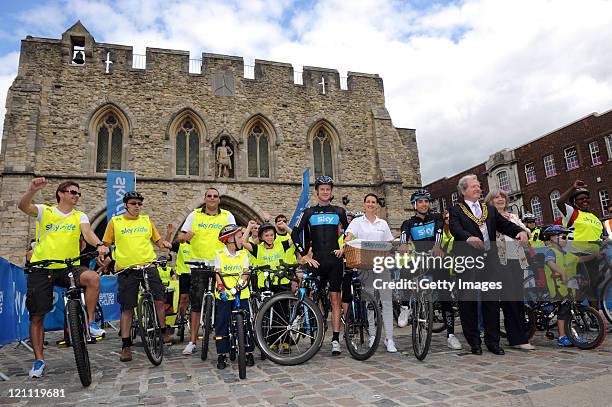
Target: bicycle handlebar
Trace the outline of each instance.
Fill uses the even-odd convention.
[[[63,260],[55,259],[48,259],[29,263],[25,269],[30,270],[34,268],[43,268],[53,264],[64,264],[70,267],[74,265],[78,261],[88,258],[94,257],[99,255],[97,251],[93,251],[95,252],[90,252],[84,253],[77,257],[73,258],[68,258]]]
[[[171,262],[171,255],[166,256],[161,256],[157,259],[151,261],[145,264],[139,265],[129,266],[119,271],[114,275],[118,275],[128,271],[141,271],[149,268],[153,266],[159,266],[165,267],[170,260]]]

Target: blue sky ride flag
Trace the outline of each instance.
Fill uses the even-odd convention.
[[[133,191],[135,190],[135,172],[112,171],[108,171],[107,176],[106,196],[107,198],[107,221],[108,223],[113,216],[119,215],[125,212],[125,208],[123,202],[123,197],[126,192]]]
[[[302,187],[302,191],[295,210],[289,224],[289,227],[293,228],[296,224],[301,213],[304,209],[308,207],[309,202],[310,184],[310,170],[308,167],[303,174]]]

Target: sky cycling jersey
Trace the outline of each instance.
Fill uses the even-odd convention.
[[[334,256],[333,251],[339,249],[339,244],[338,239],[344,232],[348,226],[348,222],[345,209],[334,205],[322,205],[318,204],[304,210],[300,216],[296,225],[292,230],[291,237],[298,252],[302,255],[306,255],[310,247],[312,247],[313,253],[313,257],[316,259],[328,258]]]
[[[402,223],[401,228],[400,243],[404,244],[410,241],[414,242],[416,250],[420,252],[430,251],[436,244],[439,246],[442,240],[443,226],[443,219],[439,213],[428,212],[425,216],[424,219],[416,215],[407,220]]]

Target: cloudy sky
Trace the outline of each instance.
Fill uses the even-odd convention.
[[[423,183],[453,174],[485,160],[490,154],[503,148],[512,148],[593,112],[601,113],[612,108],[612,2],[597,0],[566,1],[522,0],[427,1],[321,0],[245,0],[241,1],[219,0],[111,0],[2,1],[0,8],[0,127],[4,118],[6,92],[16,74],[20,40],[28,35],[56,38],[79,18],[98,41],[133,45],[136,53],[144,54],[145,46],[189,50],[193,58],[198,58],[203,51],[243,56],[248,64],[258,58],[292,63],[298,71],[305,65],[337,68],[344,77],[348,70],[380,74],[384,80],[387,105],[396,127],[416,128]]]

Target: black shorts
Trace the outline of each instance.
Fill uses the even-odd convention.
[[[38,268],[27,274],[27,285],[26,306],[30,315],[43,315],[49,312],[53,309],[53,286],[57,286],[67,288],[71,285],[67,269],[42,269]],[[76,266],[74,270],[74,275],[76,286],[80,286],[80,274],[88,269],[84,266]]]
[[[343,260],[335,257],[335,258],[318,260],[320,264],[318,268],[312,268],[311,270],[314,275],[318,276],[323,285],[327,282],[329,282],[329,292],[342,292],[342,284],[344,269]]]
[[[131,310],[137,306],[138,300],[139,286],[143,279],[141,272],[129,270],[118,275],[118,302],[121,306],[121,310]],[[163,286],[157,269],[152,267],[145,270],[148,276],[149,286],[155,300],[160,301],[165,301],[166,297],[165,290],[165,286]]]
[[[204,294],[207,289],[208,291],[209,280],[211,277],[212,273],[209,271],[195,269],[191,269],[191,284],[189,294],[189,298],[192,312],[196,312],[197,313],[201,312],[202,303],[202,299]]]
[[[191,274],[189,273],[178,274],[179,286],[179,294],[188,294],[190,293],[191,283]]]

